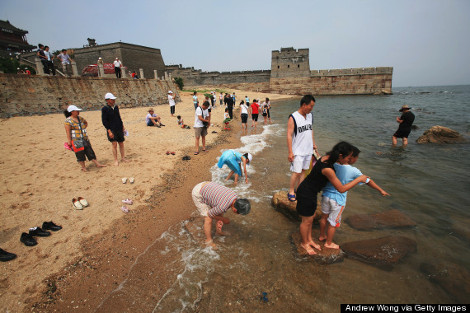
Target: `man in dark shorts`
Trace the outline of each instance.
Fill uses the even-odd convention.
[[[111,93],[106,93],[105,98],[107,105],[103,106],[102,110],[102,122],[104,127],[106,128],[108,140],[112,143],[112,148],[114,159],[114,165],[119,165],[117,154],[117,147],[118,143],[121,156],[121,162],[125,162],[124,137],[125,130],[120,114],[119,109],[115,102],[116,97]]]
[[[392,142],[393,146],[397,146],[397,138],[402,138],[403,143],[403,147],[405,147],[408,143],[408,137],[411,131],[413,122],[414,122],[415,116],[410,110],[410,107],[407,105],[403,105],[401,109],[398,111],[403,112],[401,116],[402,117],[397,117],[396,120],[399,124],[399,128],[398,129],[394,134],[392,138]]]

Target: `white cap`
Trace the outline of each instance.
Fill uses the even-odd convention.
[[[77,111],[81,111],[83,110],[74,105],[69,105],[71,106],[68,106],[67,110],[68,112]]]
[[[105,99],[105,100],[109,99],[113,99],[113,100],[117,98],[113,95],[114,94],[108,92],[107,94],[106,92]]]
[[[116,60],[120,59],[116,57]]]
[[[250,164],[251,162],[253,157],[252,154],[248,153],[248,158]]]
[[[173,93],[170,89],[168,92],[168,94]]]

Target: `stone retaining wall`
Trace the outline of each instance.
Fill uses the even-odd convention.
[[[117,102],[120,107],[152,106],[168,103],[167,94],[168,90],[173,90],[179,101],[179,95],[174,84],[170,80],[97,78],[87,77],[60,77],[8,74],[0,74],[0,118],[5,118],[16,116],[62,112],[68,105],[73,104],[88,110],[98,110],[105,103],[104,96],[107,92],[111,92],[118,98]]]

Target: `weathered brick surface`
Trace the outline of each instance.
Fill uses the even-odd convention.
[[[0,83],[2,87],[0,91],[0,118],[23,115],[42,114],[61,112],[69,105],[73,104],[87,110],[93,110],[100,109],[105,102],[104,95],[108,92],[112,92],[117,98],[120,107],[152,106],[162,104],[167,104],[167,91],[171,90],[176,93],[179,100],[178,92],[174,84],[167,80],[143,79],[124,79],[80,77],[66,78],[62,77],[15,75],[17,74],[0,74]]]

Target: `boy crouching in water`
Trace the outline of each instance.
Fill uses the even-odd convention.
[[[326,240],[325,245],[326,248],[339,249],[339,245],[335,244],[333,240],[336,228],[340,227],[341,220],[341,216],[346,204],[347,192],[341,193],[334,188],[332,184],[329,181],[323,190],[321,208],[322,214],[320,222],[320,235],[319,240],[322,241]],[[359,176],[363,175],[360,170],[352,166],[358,159],[360,151],[355,145],[348,164],[342,165],[338,163],[334,164],[336,175],[343,185],[352,181]],[[372,188],[377,190],[384,196],[391,196],[372,180],[369,177],[365,183]]]
[[[239,199],[236,193],[229,188],[226,187],[213,182],[203,182],[198,184],[193,188],[192,193],[193,201],[199,212],[204,218],[204,231],[206,238],[205,244],[213,248],[217,247],[213,242],[211,233],[212,225],[212,221],[216,219],[216,234],[223,235],[227,235],[222,230],[222,225],[231,223],[229,219],[222,215],[230,209],[235,213],[245,215],[249,213],[251,205],[248,199]]]

